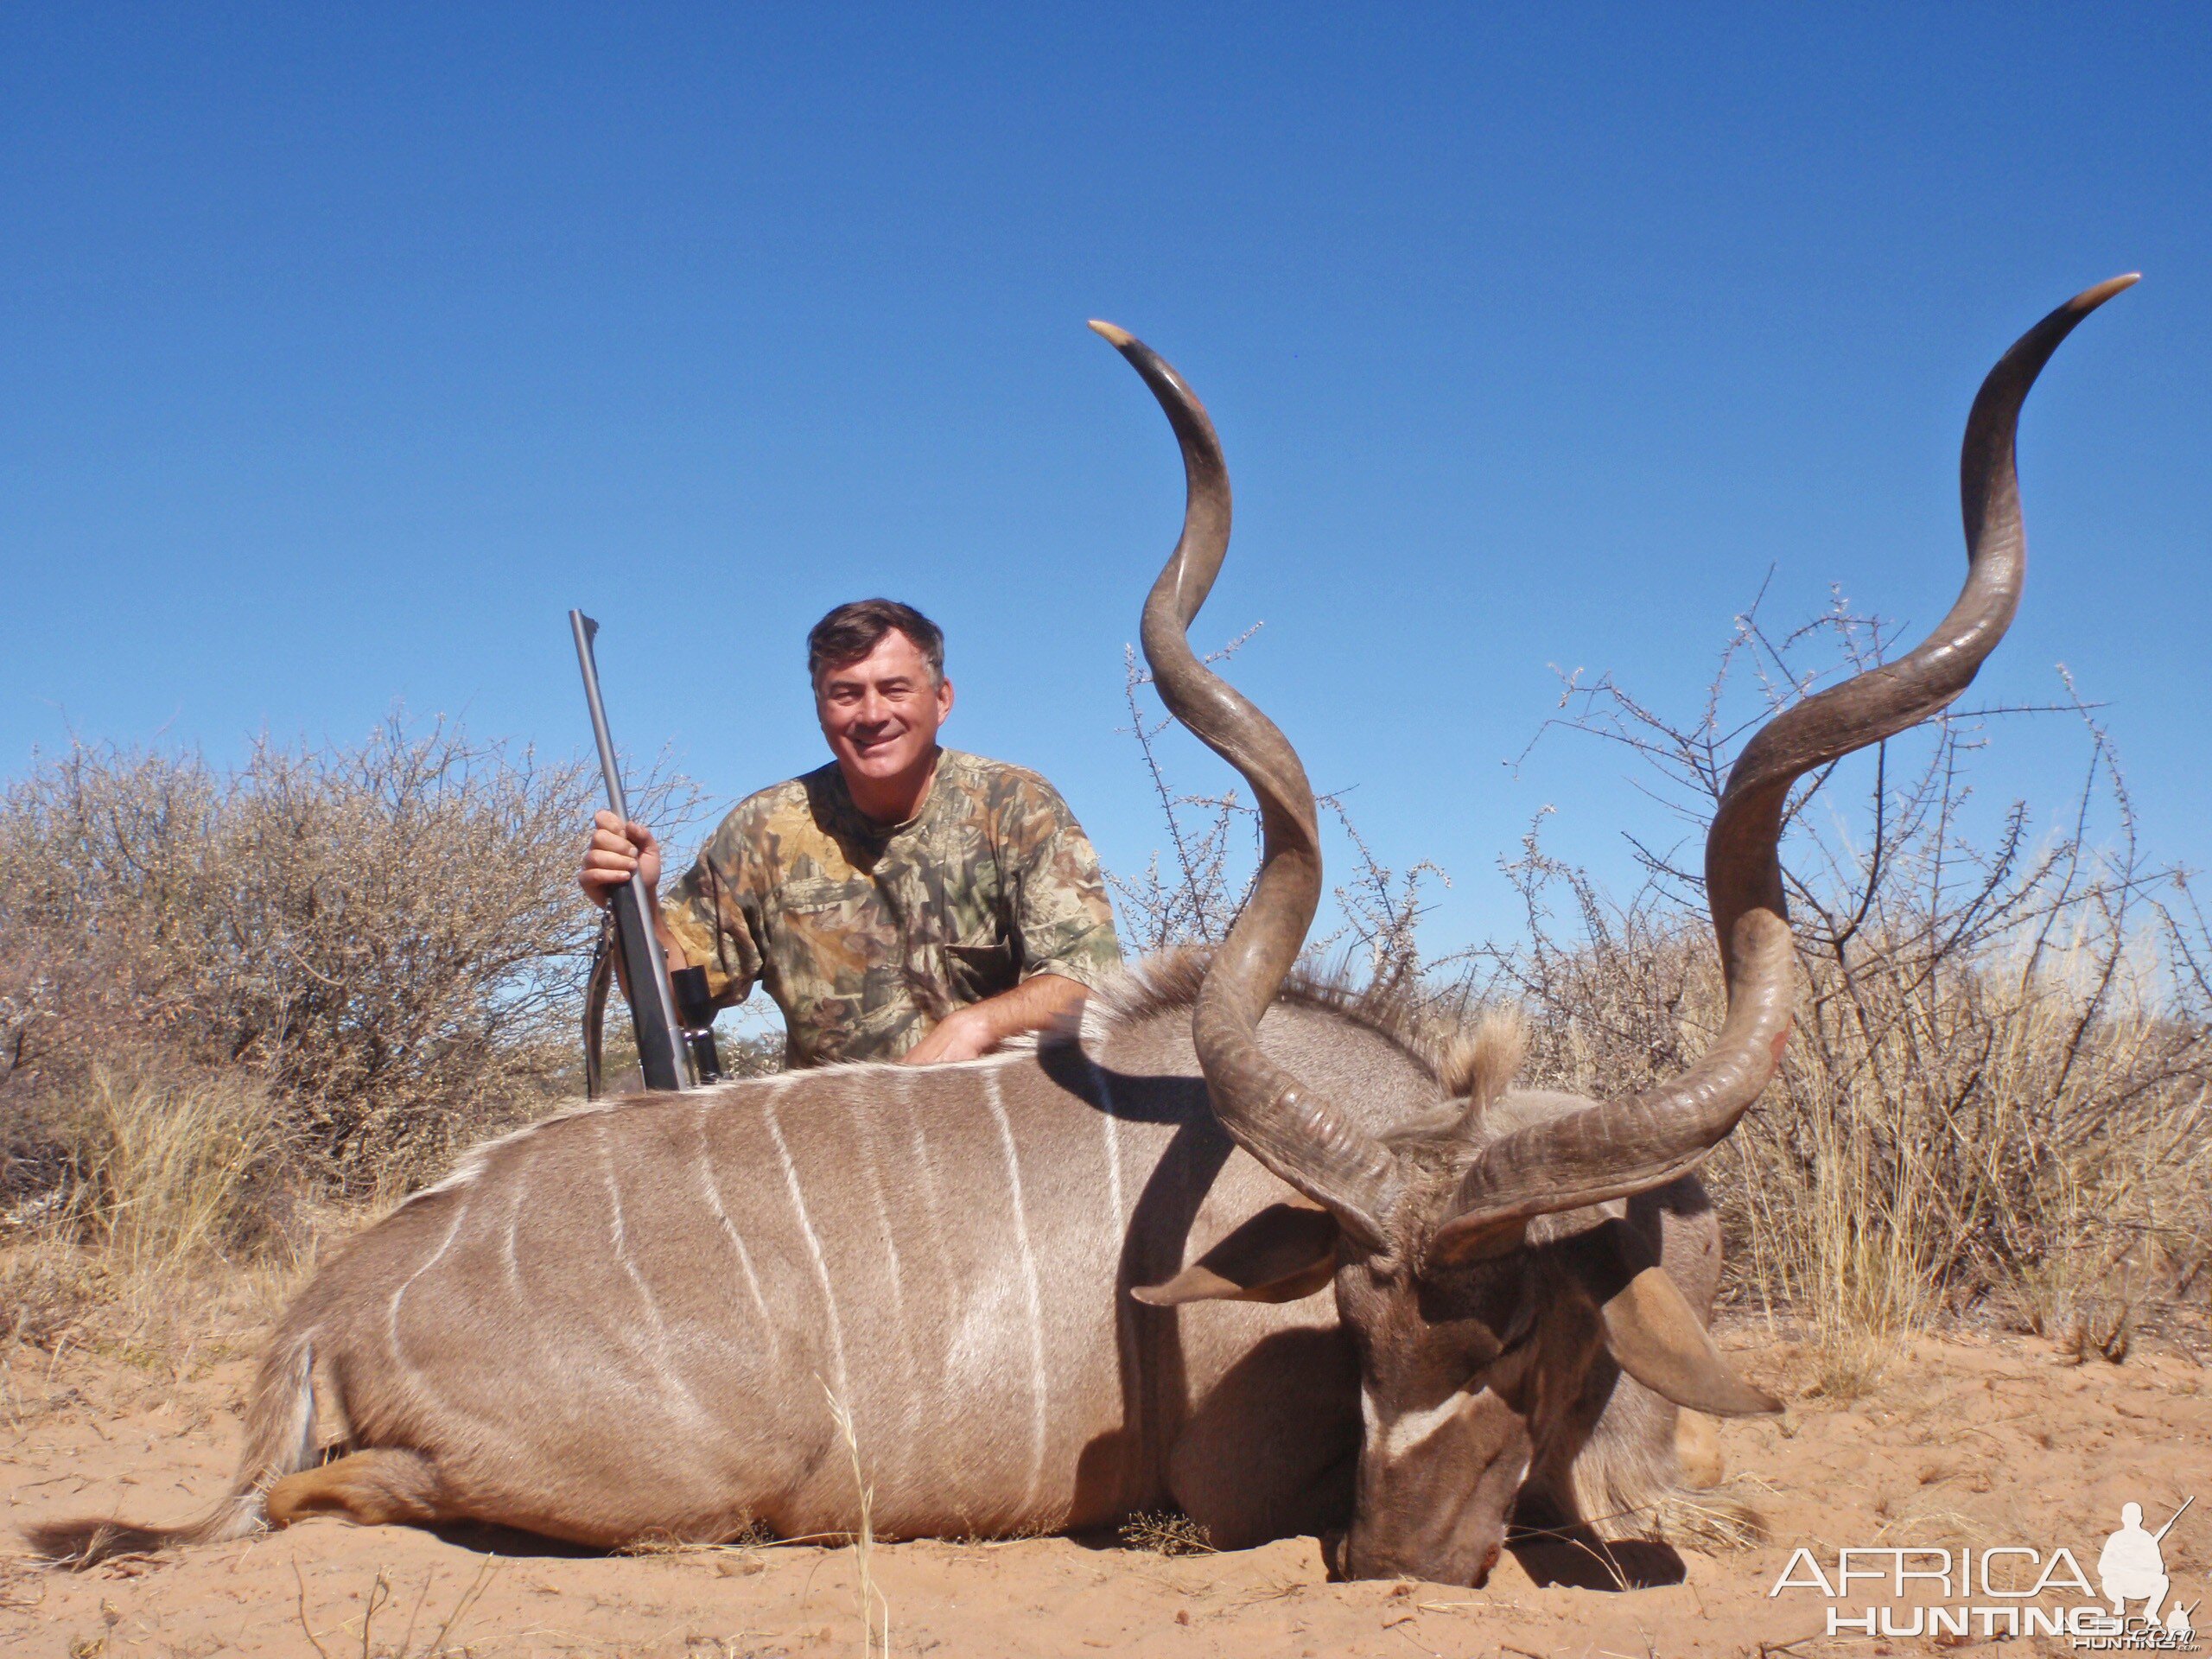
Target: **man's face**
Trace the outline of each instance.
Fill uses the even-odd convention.
[[[880,781],[899,778],[925,763],[933,751],[938,729],[954,705],[951,682],[934,679],[927,659],[906,635],[894,629],[886,633],[867,657],[824,670],[817,686],[817,717],[841,767],[849,774]]]

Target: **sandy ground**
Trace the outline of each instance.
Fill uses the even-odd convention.
[[[1034,1655],[1341,1656],[1867,1654],[1974,1650],[1981,1639],[1829,1637],[1818,1591],[1767,1593],[1800,1544],[1832,1564],[1836,1546],[2066,1544],[2089,1571],[2125,1501],[2141,1502],[2154,1527],[2190,1493],[2204,1498],[2164,1541],[2176,1593],[2195,1600],[2212,1562],[2212,1373],[2181,1352],[2139,1352],[2122,1366],[2069,1363],[2046,1344],[2018,1338],[1929,1339],[1872,1393],[1847,1403],[1807,1395],[1803,1357],[1759,1332],[1726,1335],[1744,1370],[1793,1402],[1782,1420],[1725,1425],[1728,1496],[1764,1513],[1770,1538],[1748,1548],[1683,1551],[1684,1582],[1629,1590],[1541,1585],[1511,1556],[1484,1590],[1416,1584],[1327,1584],[1313,1541],[1293,1540],[1248,1553],[1171,1557],[1066,1540],[878,1545],[866,1567],[888,1611],[891,1652],[963,1659]],[[791,1545],[608,1558],[516,1536],[450,1536],[316,1521],[282,1534],[74,1575],[36,1569],[15,1553],[0,1560],[0,1650],[10,1655],[864,1655],[856,1551]],[[0,1483],[6,1523],[111,1507],[142,1519],[178,1519],[219,1490],[231,1468],[248,1358],[218,1353],[179,1366],[113,1355],[56,1357],[22,1350],[0,1381]],[[2006,1645],[2008,1652],[2064,1651],[2070,1644],[2038,1637]],[[1665,1555],[1631,1566],[1664,1573]]]

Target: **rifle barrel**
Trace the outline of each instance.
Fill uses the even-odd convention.
[[[579,609],[571,609],[569,616],[602,772],[611,809],[627,823],[626,802],[597,677],[593,645],[599,625]]]
[[[678,1090],[687,1086],[688,1070],[669,977],[655,929],[653,897],[639,870],[624,887],[607,894],[613,913],[641,1070],[648,1087],[658,1090]],[[599,625],[579,609],[570,610],[569,620],[611,809],[626,824],[629,820],[625,791],[599,685],[593,646]]]

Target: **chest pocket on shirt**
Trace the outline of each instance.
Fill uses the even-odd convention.
[[[970,944],[956,944],[945,946],[946,961],[955,992],[963,1001],[979,1001],[1013,988],[1017,982],[1018,964],[1015,946],[1011,941],[1002,939]]]
[[[832,912],[849,903],[855,896],[852,884],[825,877],[816,877],[787,883],[779,895],[779,906],[785,914],[797,916],[816,916]]]

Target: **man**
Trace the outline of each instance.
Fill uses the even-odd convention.
[[[834,763],[748,798],[728,816],[658,914],[658,933],[671,967],[704,966],[719,1007],[741,1001],[757,979],[784,1011],[790,1065],[894,1059],[914,1065],[973,1059],[1010,1037],[1070,1019],[1121,957],[1095,852],[1058,794],[1036,773],[938,747],[937,734],[954,706],[954,688],[944,674],[942,631],[912,607],[879,598],[837,607],[809,633],[809,660],[817,715]],[[661,852],[649,828],[599,813],[579,880],[596,905],[637,869],[657,893]]]

